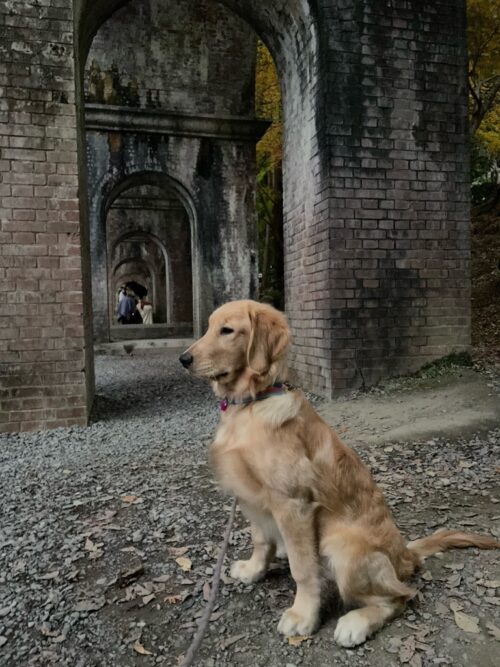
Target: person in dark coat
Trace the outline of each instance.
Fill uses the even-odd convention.
[[[130,324],[134,323],[134,319],[136,310],[136,305],[135,300],[127,289],[126,295],[119,301],[116,314],[117,314],[117,321],[122,324]]]

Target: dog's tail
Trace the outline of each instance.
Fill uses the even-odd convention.
[[[422,559],[428,556],[455,548],[461,548],[476,547],[482,549],[491,549],[500,548],[500,543],[491,537],[477,534],[456,531],[444,530],[435,533],[426,537],[412,541],[407,544],[408,549]]]

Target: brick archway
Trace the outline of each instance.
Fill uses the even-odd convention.
[[[93,267],[92,274],[94,311],[93,316],[93,336],[98,341],[110,340],[109,299],[107,256],[109,252],[107,237],[107,226],[106,222],[110,208],[122,193],[141,185],[151,185],[165,193],[169,193],[177,199],[186,214],[190,241],[192,300],[192,325],[195,335],[199,335],[201,328],[200,324],[202,315],[200,291],[202,276],[200,253],[199,223],[198,216],[191,194],[183,184],[170,175],[165,174],[158,166],[158,171],[144,170],[144,164],[136,163],[123,163],[122,168],[103,173],[96,171],[93,174],[94,179],[89,190],[89,227],[91,236],[90,245],[93,256]],[[172,301],[173,291],[172,268],[164,242],[158,241],[165,256],[166,276],[166,288],[170,296],[167,300],[168,308],[166,323],[172,325]],[[125,238],[131,234],[138,234],[137,230],[120,235],[119,238]],[[154,233],[148,232],[151,238],[155,237]],[[182,335],[185,335],[185,322]]]
[[[470,326],[468,168],[465,6],[453,0],[362,0],[348,4],[334,0],[224,0],[223,5],[245,20],[266,43],[275,60],[282,84],[284,112],[284,228],[286,307],[295,339],[291,360],[295,381],[325,396],[393,374],[411,371],[439,356],[468,348]],[[0,360],[0,431],[14,431],[86,422],[93,393],[88,210],[86,196],[82,74],[86,54],[96,30],[123,2],[119,0],[57,0],[57,22],[53,18],[56,7],[35,9],[33,2],[0,2],[0,19],[5,19],[5,48],[0,51],[3,85],[0,170],[2,291],[0,300],[11,314],[1,337],[7,341]]]

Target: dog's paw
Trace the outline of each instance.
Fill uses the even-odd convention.
[[[307,615],[297,612],[293,607],[286,610],[283,614],[278,625],[278,631],[287,636],[292,636],[299,635],[303,636],[312,634],[317,628],[319,620],[317,613]]]
[[[364,642],[370,633],[369,623],[356,609],[343,616],[338,620],[334,635],[334,639],[339,645],[347,648],[356,646]]]
[[[232,563],[230,570],[230,576],[234,579],[238,580],[246,584],[249,584],[257,581],[263,578],[265,574],[265,570],[260,569],[256,569],[254,564],[249,560],[239,560]]]

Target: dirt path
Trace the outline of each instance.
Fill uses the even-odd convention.
[[[391,381],[382,389],[375,389],[367,394],[360,394],[348,400],[344,399],[323,403],[318,409],[323,418],[350,443],[361,442],[376,444],[419,440],[440,437],[466,437],[477,432],[485,432],[500,425],[500,386],[495,374],[480,373],[468,368],[458,368],[434,377],[409,378]]]

